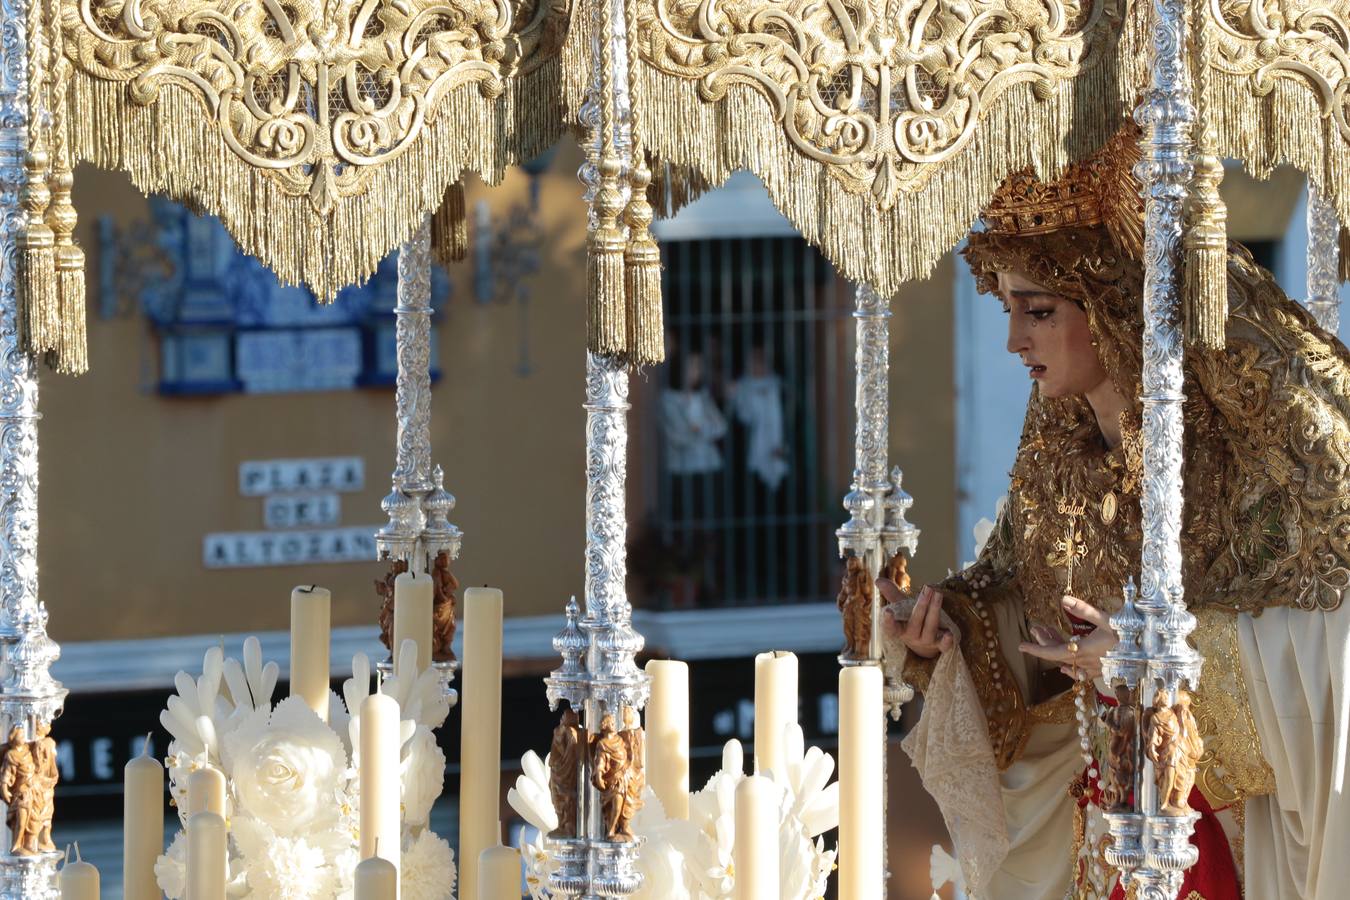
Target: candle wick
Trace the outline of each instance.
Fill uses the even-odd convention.
[[[70,852],[71,848],[70,844],[67,844],[65,848],[65,853],[63,863],[63,865],[68,865],[69,863]]]
[[[148,732],[146,736],[143,748],[143,756],[149,757],[151,753],[152,732]]]
[[[74,842],[74,846],[77,863],[82,863],[82,858],[78,842]]]

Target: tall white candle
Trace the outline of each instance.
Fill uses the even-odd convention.
[[[757,654],[755,661],[755,700],[754,743],[755,771],[760,773],[771,771],[777,774],[785,774],[783,750],[786,726],[797,723],[798,695],[798,661],[796,655],[782,650]]]
[[[164,769],[160,762],[149,755],[150,743],[148,737],[143,753],[129,761],[124,770],[124,823],[123,900],[160,900],[162,894],[157,885],[154,868],[157,857],[163,853],[164,819]]]
[[[733,862],[735,877],[735,900],[777,900],[779,896],[779,825],[777,812],[779,788],[772,780],[762,776],[748,776],[737,785],[735,796],[735,842],[733,848]]]
[[[187,890],[186,897],[190,900],[224,900],[227,868],[227,834],[224,819],[219,815],[210,811],[198,813],[189,818],[187,828],[187,861],[186,870]]]
[[[417,668],[419,672],[424,671],[430,666],[432,658],[433,582],[430,575],[405,572],[398,575],[395,582],[393,653],[397,666],[400,650],[405,640],[413,640],[417,647]]]
[[[291,596],[291,628],[290,695],[300,697],[326,722],[328,717],[330,669],[331,596],[327,589],[311,585],[295,587]]]
[[[501,591],[489,588],[469,588],[464,595],[465,617],[464,623],[460,814],[460,859],[464,861],[459,897],[471,899],[478,897],[478,861],[482,852],[498,843],[500,776],[500,750],[503,598]]]
[[[355,869],[354,884],[354,900],[397,900],[398,871],[389,861],[378,856],[373,856],[360,862]]]
[[[839,900],[879,900],[883,895],[883,864],[882,837],[885,826],[882,800],[883,786],[883,717],[881,668],[874,666],[853,666],[840,669],[839,757],[840,820],[839,831]]]
[[[646,707],[646,771],[647,779],[668,817],[674,819],[689,819],[689,753],[690,737],[688,664],[671,660],[650,660],[645,668],[651,679],[650,699]]]
[[[80,858],[78,844],[75,844],[76,862],[67,861],[61,869],[59,877],[59,887],[61,900],[100,900],[100,876],[96,867]]]
[[[362,700],[360,719],[360,760],[359,783],[360,821],[360,855],[363,859],[378,856],[390,862],[397,872],[399,866],[401,797],[400,792],[400,707],[394,698],[382,693],[375,693]]]
[[[521,887],[522,873],[520,852],[516,849],[498,844],[484,850],[479,856],[478,873],[478,900],[518,900],[522,895]]]
[[[187,813],[189,817],[199,812],[208,811],[224,817],[225,813],[226,780],[222,772],[214,767],[208,765],[189,774],[187,789]]]

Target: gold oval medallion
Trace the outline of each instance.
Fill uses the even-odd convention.
[[[1101,516],[1102,520],[1105,524],[1110,525],[1116,517],[1118,510],[1118,503],[1117,498],[1114,492],[1108,492],[1103,499],[1101,506]]]

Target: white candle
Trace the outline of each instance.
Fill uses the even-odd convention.
[[[645,769],[648,783],[660,801],[668,819],[689,819],[689,751],[690,737],[688,665],[684,662],[668,660],[650,660],[645,668],[651,679],[651,691],[645,718],[647,759]]]
[[[522,875],[520,852],[516,849],[498,844],[483,851],[479,856],[478,873],[478,900],[518,900],[522,895],[521,887]]]
[[[735,900],[768,900],[779,897],[779,825],[777,812],[779,788],[773,781],[762,776],[748,776],[737,786],[735,794],[735,842],[733,848],[733,862],[735,877]]]
[[[224,818],[225,814],[226,779],[221,771],[209,765],[192,772],[189,776],[187,788],[187,814],[189,818],[199,812],[210,811]]]
[[[75,849],[77,860],[73,862],[66,862],[60,871],[59,886],[61,900],[100,900],[100,876],[96,867],[80,858],[78,844],[76,844]]]
[[[501,671],[503,597],[501,591],[488,588],[469,588],[464,595],[465,617],[464,622],[460,813],[460,859],[464,861],[459,896],[468,900],[479,896],[477,863],[483,851],[498,844],[500,773]]]
[[[839,900],[879,900],[883,895],[883,866],[882,837],[885,826],[882,800],[884,743],[881,668],[874,666],[854,666],[840,669],[839,757],[840,822],[839,827]]]
[[[326,723],[328,717],[330,669],[331,595],[327,589],[311,585],[296,587],[291,596],[290,696],[300,696]]]
[[[797,722],[798,696],[798,660],[794,653],[782,651],[757,654],[755,661],[755,701],[754,742],[755,772],[760,773],[771,771],[785,777],[783,752],[785,728]]]
[[[226,849],[227,837],[225,822],[220,815],[209,811],[196,813],[188,820],[187,833],[187,861],[186,870],[187,890],[186,897],[190,900],[224,900],[227,865]]]
[[[396,900],[397,894],[398,871],[389,861],[378,856],[373,856],[360,862],[355,869],[354,884],[354,900]]]
[[[430,665],[432,660],[433,589],[432,577],[424,574],[418,577],[413,573],[404,572],[398,575],[395,581],[394,622],[392,651],[397,667],[400,650],[405,640],[413,640],[417,647],[417,672],[425,671]],[[396,669],[397,676],[403,674]]]
[[[164,770],[160,762],[149,755],[150,743],[148,737],[143,753],[129,762],[124,768],[124,831],[123,892],[124,900],[160,900],[162,894],[157,885],[154,870],[155,861],[163,851],[164,821]]]
[[[386,860],[397,870],[399,865],[401,800],[400,791],[400,707],[394,698],[382,693],[375,693],[362,700],[360,717],[360,760],[359,783],[360,821],[360,856],[364,859],[378,856]]]

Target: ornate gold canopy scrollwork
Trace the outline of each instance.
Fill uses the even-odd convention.
[[[1004,174],[1031,164],[1051,173],[1102,145],[1129,111],[1141,61],[1139,9],[1120,0],[651,0],[640,4],[635,30],[640,49],[644,126],[649,144],[660,158],[691,167],[717,183],[740,167],[761,175],[778,207],[850,277],[890,293],[906,278],[920,276],[960,239]],[[580,86],[570,85],[574,109]],[[583,40],[576,28],[568,43]]]
[[[558,66],[568,13],[566,0],[482,0],[472,3],[417,0],[59,0],[65,52],[74,65],[72,135],[75,153],[98,164],[127,170],[142,189],[169,192],[219,216],[247,252],[255,254],[290,282],[304,281],[324,298],[372,273],[381,258],[413,231],[466,169],[496,181],[509,163],[542,151],[559,137]]]
[[[1342,223],[1350,222],[1350,1],[1281,0],[1277,3],[1253,3],[1248,0],[1205,0],[1205,21],[1214,43],[1210,104],[1216,119],[1218,149],[1226,156],[1240,158],[1257,177],[1266,177],[1274,166],[1289,163],[1308,174],[1335,206]]]

